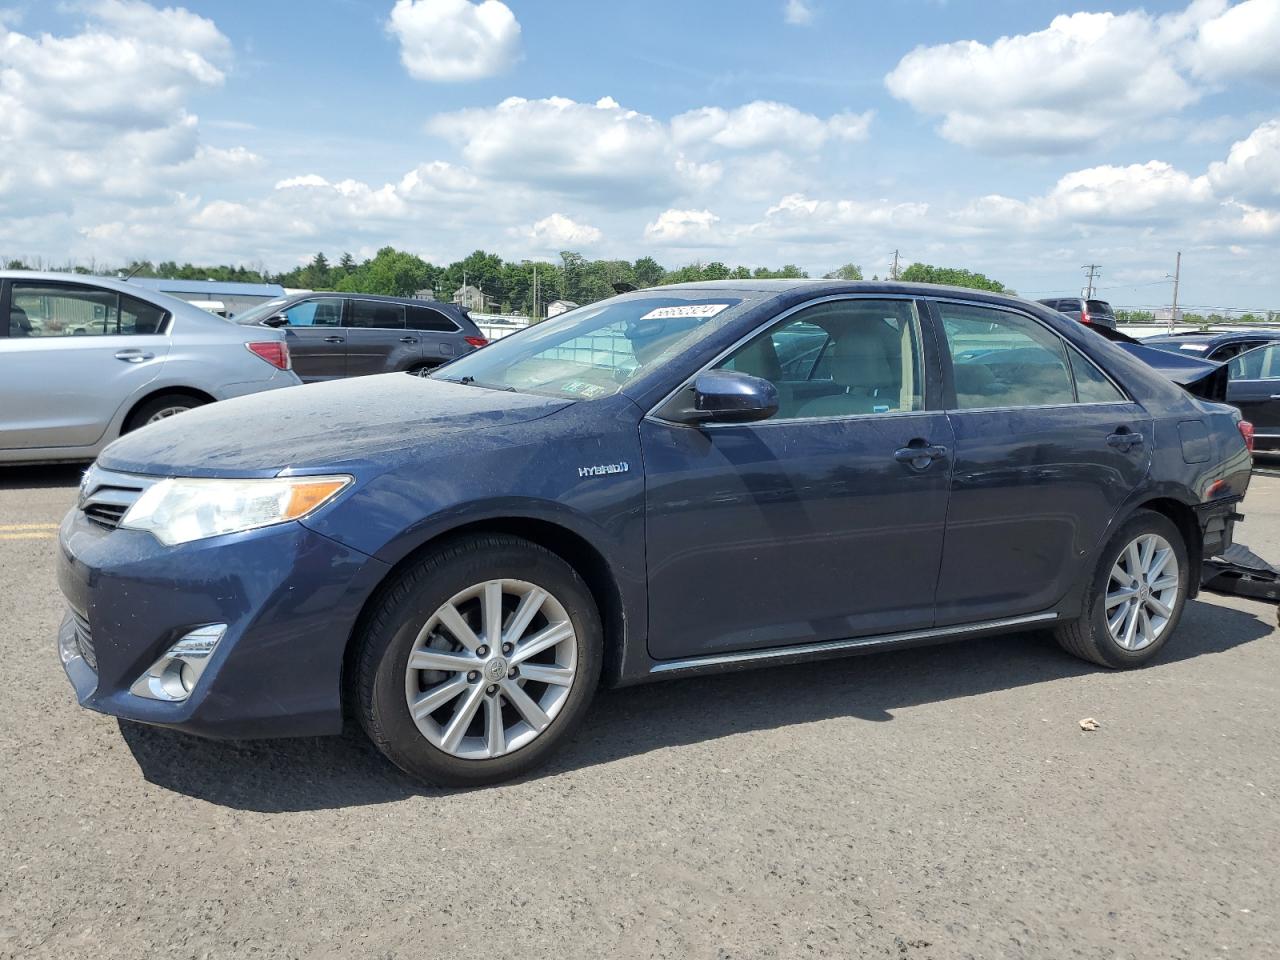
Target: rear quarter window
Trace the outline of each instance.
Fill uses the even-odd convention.
[[[407,310],[407,325],[409,329],[421,331],[442,332],[458,332],[460,328],[447,316],[443,312],[429,307],[409,306]]]

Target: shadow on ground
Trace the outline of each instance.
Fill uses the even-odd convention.
[[[1096,672],[1095,668],[1064,654],[1046,634],[1019,634],[935,646],[600,692],[578,736],[545,768],[532,777],[552,775],[674,746],[707,741],[738,733],[852,716],[870,722],[891,722],[895,710],[919,704],[966,697]],[[390,765],[357,732],[333,738],[239,742],[206,741],[121,720],[120,731],[148,782],[220,805],[263,812],[283,812],[382,803],[414,796],[435,796],[443,792],[420,785]],[[1201,602],[1189,603],[1176,639],[1156,662],[1167,664],[1222,652],[1271,634],[1271,625],[1248,613]]]
[[[47,489],[52,488],[77,487],[84,472],[90,464],[86,463],[33,466],[10,466],[0,465],[0,490]]]

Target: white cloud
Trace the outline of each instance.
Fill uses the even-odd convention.
[[[787,240],[792,242],[822,244],[860,242],[872,233],[882,236],[886,228],[904,231],[913,231],[925,225],[929,204],[919,202],[895,202],[886,200],[828,199],[814,199],[802,194],[792,194],[784,197],[766,211],[763,219],[747,228],[746,232],[757,239]]]
[[[469,165],[482,175],[579,196],[609,199],[610,204],[621,205],[672,195],[712,183],[721,175],[714,164],[700,163],[684,155],[675,145],[666,126],[655,118],[623,107],[607,96],[591,105],[560,97],[532,100],[512,96],[492,108],[480,108],[439,115],[428,124],[431,131],[458,144]]]
[[[401,61],[412,77],[428,81],[467,81],[493,76],[506,70],[519,59],[521,28],[513,13],[504,3],[494,0],[473,3],[468,0],[396,0],[386,27],[399,40]]]
[[[533,224],[523,234],[539,249],[545,251],[558,251],[566,249],[577,249],[593,246],[601,241],[603,237],[602,231],[593,226],[577,222],[560,213],[553,213]]]
[[[720,218],[709,210],[693,210],[667,209],[644,228],[644,236],[647,241],[660,244],[685,246],[711,243],[714,237],[714,229]]]
[[[838,114],[825,121],[814,115],[803,112],[790,105],[771,101],[755,101],[731,110],[715,107],[704,107],[676,116],[671,122],[672,133],[678,144],[705,142],[732,149],[753,149],[772,147],[810,151],[821,148],[829,139],[849,141],[866,140],[874,112]]]
[[[1155,18],[1141,10],[1124,13],[1079,13],[1055,17],[1046,30],[1001,38],[989,45],[970,40],[914,49],[884,79],[890,93],[923,113],[941,114],[941,135],[955,143],[987,150],[1011,152],[1067,152],[1091,148],[1104,139],[1121,134],[1132,136],[1134,125],[1175,112],[1198,100],[1202,92],[1180,72],[1181,46],[1201,21],[1221,9],[1221,0],[1198,0],[1181,15]]]
[[[143,198],[196,181],[236,175],[258,164],[258,158],[243,148],[218,149],[200,143],[197,119],[186,107],[195,93],[222,85],[231,57],[230,43],[211,21],[179,8],[157,8],[137,0],[104,0],[86,6],[87,21],[79,33],[65,36],[23,34],[0,23],[0,171],[0,208],[11,211],[24,207],[71,206],[91,197]]]
[[[1280,204],[1280,118],[1260,125],[1246,139],[1233,143],[1225,162],[1216,162],[1210,165],[1208,177],[1216,191],[1232,199],[1261,204]]]
[[[812,22],[814,13],[807,0],[787,0],[784,4],[784,18],[787,23],[793,25],[807,25]]]
[[[1280,0],[1245,0],[1200,25],[1195,41],[1193,61],[1198,72],[1213,79],[1248,77],[1280,82]]]

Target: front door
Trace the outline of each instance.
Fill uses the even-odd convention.
[[[1256,437],[1263,442],[1262,447],[1273,448],[1280,443],[1280,344],[1273,344],[1241,354],[1229,363],[1230,378],[1227,397],[1228,402],[1240,409],[1245,419],[1253,424]]]
[[[913,300],[841,299],[810,305],[789,313],[717,365],[772,380],[779,390],[780,408],[774,418],[754,424],[690,427],[662,421],[661,410],[640,425],[645,468],[650,654],[659,660],[928,628],[933,623],[933,596],[944,533],[952,440],[946,413],[925,409],[935,391]]]
[[[164,329],[167,312],[145,301],[90,285],[44,281],[11,281],[8,294],[8,336],[0,339],[0,449],[29,449],[51,447],[89,447],[99,442],[124,401],[140,393],[159,373],[171,343]]]
[[[1034,614],[1051,608],[1087,571],[1084,565],[1124,501],[1146,476],[1151,460],[1152,422],[1143,409],[1122,393],[1101,370],[1055,332],[1028,315],[983,305],[937,302],[944,342],[949,347],[951,379],[950,417],[954,431],[955,456],[945,545],[937,593],[937,613],[939,626]]]
[[[346,332],[342,325],[344,300],[340,297],[317,297],[297,302],[282,311],[288,322],[284,327],[294,370],[303,381],[310,382],[337,379],[347,375],[347,353]]]

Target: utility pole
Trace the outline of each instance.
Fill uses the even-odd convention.
[[[891,278],[896,282],[899,278],[899,250],[895,248],[891,273]]]
[[[1100,272],[1100,264],[1092,264],[1083,265],[1082,269],[1087,271],[1088,281],[1088,286],[1086,295],[1086,299],[1092,299],[1094,291],[1094,281]]]
[[[1178,250],[1176,257],[1175,273],[1173,279],[1172,307],[1169,326],[1169,333],[1173,334],[1178,315],[1178,298],[1180,279],[1180,272],[1181,254]]]
[[[538,323],[538,277],[536,265],[535,263],[532,268],[533,284],[533,296],[532,323]]]

